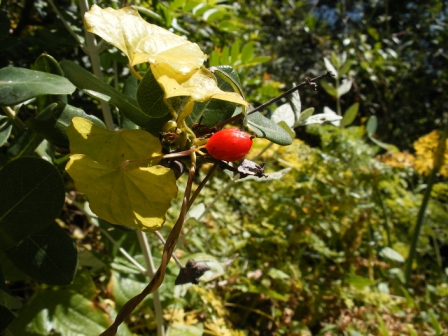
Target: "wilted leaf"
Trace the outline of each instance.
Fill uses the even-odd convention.
[[[167,64],[176,72],[182,74],[187,74],[201,67],[207,56],[200,49],[198,45],[190,42],[183,38],[155,25],[150,24],[141,18],[138,12],[133,7],[128,7],[117,10],[110,8],[102,9],[94,4],[89,11],[85,15],[85,25],[87,30],[98,35],[108,42],[124,52],[127,56],[131,65],[134,65],[146,62],[153,64]]]

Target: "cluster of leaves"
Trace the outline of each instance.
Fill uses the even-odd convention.
[[[306,334],[340,334],[353,335],[375,333],[442,334],[447,329],[446,232],[448,190],[441,175],[432,188],[428,214],[418,244],[415,276],[407,283],[403,269],[422,198],[423,176],[434,169],[441,132],[434,132],[414,143],[416,156],[397,150],[375,138],[377,131],[386,141],[408,145],[420,134],[430,131],[441,105],[441,87],[446,80],[442,52],[426,53],[446,41],[440,0],[426,12],[419,34],[409,34],[424,5],[410,4],[407,12],[395,3],[386,9],[395,15],[356,18],[356,13],[368,13],[371,5],[354,1],[352,9],[320,3],[313,7],[302,1],[209,2],[180,0],[143,3],[136,7],[145,19],[185,35],[202,48],[156,26],[148,26],[144,20],[126,21],[139,16],[135,10],[92,10],[86,26],[124,53],[125,57],[111,47],[98,59],[81,57],[78,48],[82,46],[91,57],[104,47],[85,49],[89,39],[80,28],[82,17],[74,6],[56,8],[52,2],[26,0],[24,6],[11,0],[8,13],[0,13],[1,67],[12,63],[15,67],[1,68],[0,163],[0,246],[0,327],[10,324],[12,334],[100,334],[123,307],[146,287],[145,259],[133,230],[108,224],[103,219],[145,230],[157,229],[168,218],[160,234],[168,236],[182,209],[182,196],[175,193],[188,183],[182,178],[176,182],[173,167],[159,159],[165,152],[188,150],[205,139],[193,126],[199,122],[207,129],[240,114],[242,124],[257,135],[283,145],[289,144],[298,127],[327,121],[343,127],[307,127],[307,136],[320,140],[320,150],[296,140],[287,148],[258,139],[252,157],[266,162],[267,177],[241,180],[222,172],[198,198],[198,205],[190,209],[176,255],[185,266],[189,258],[210,267],[199,286],[177,285],[178,266],[169,263],[159,296],[148,297],[118,330],[119,335],[146,334],[157,329],[156,308],[161,303],[170,335]],[[282,88],[307,75],[316,75],[326,69],[336,74],[335,82],[321,85],[329,96],[318,103],[308,94],[304,105],[317,105],[325,112],[312,116],[314,108],[303,110],[299,94],[289,96],[279,108],[271,107],[271,120],[258,113],[247,114],[247,101],[259,104],[279,94]],[[78,188],[88,194],[90,203],[75,191],[71,180],[63,173],[69,145],[72,154],[68,168]],[[154,36],[176,49],[182,58],[154,49]],[[102,116],[96,106],[107,103],[120,109],[113,119]],[[157,265],[163,262],[163,244],[155,242],[151,250]],[[395,150],[374,160],[378,148],[366,144],[365,135],[379,147]],[[368,112],[383,118],[370,118],[365,127],[344,128],[359,120],[363,123]],[[84,69],[98,69],[101,62],[105,82]],[[210,51],[209,69],[201,68],[206,57],[200,49]],[[425,45],[425,55],[412,50],[412,43]],[[200,163],[201,178],[209,173],[210,166]],[[347,15],[352,18],[343,33],[339,28]],[[127,62],[138,79],[129,77]],[[429,75],[432,88],[420,79]],[[115,34],[134,29],[140,34]],[[113,124],[120,125],[120,132],[111,132]],[[55,57],[39,55],[43,49]],[[166,134],[159,143],[160,130]],[[446,165],[439,168],[445,177]],[[392,140],[387,134],[401,136]],[[154,198],[154,189],[162,191]]]

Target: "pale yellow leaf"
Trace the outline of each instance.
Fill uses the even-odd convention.
[[[100,164],[88,156],[80,154],[72,154],[66,167],[67,171],[74,180],[78,190],[86,194],[89,198],[91,210],[101,218],[111,223],[129,226],[144,231],[156,230],[161,227],[165,219],[166,212],[170,206],[171,200],[177,196],[176,180],[173,171],[168,168],[160,166],[142,167],[129,170],[128,166],[118,169]]]
[[[134,65],[146,62],[153,64],[168,64],[176,72],[182,74],[188,74],[201,67],[206,59],[206,55],[200,50],[199,46],[167,30],[147,22],[141,18],[137,10],[128,7],[117,10],[111,8],[101,9],[98,5],[93,5],[89,11],[85,14],[84,21],[87,30],[99,36],[122,51],[127,55],[130,64]]]

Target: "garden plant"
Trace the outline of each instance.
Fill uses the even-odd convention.
[[[357,80],[357,53],[365,52],[359,64],[370,76],[370,85],[379,91],[380,85],[372,78],[376,70],[379,77],[395,51],[382,53],[377,31],[370,27],[369,34],[377,41],[373,50],[364,39],[355,51],[346,40],[319,58],[322,67],[302,74],[287,86],[268,75],[268,67],[280,65],[264,55],[256,39],[267,41],[273,32],[259,25],[259,37],[249,27],[259,19],[248,14],[249,28],[231,13],[247,11],[235,2],[169,1],[118,7],[106,2],[96,6],[80,0],[78,8],[47,1],[27,1],[21,14],[33,7],[53,13],[62,39],[40,51],[30,65],[11,62],[0,69],[0,272],[0,332],[9,335],[303,335],[364,335],[377,334],[442,335],[448,331],[446,235],[447,205],[447,122],[444,114],[435,119],[440,127],[420,135],[409,147],[414,153],[402,151],[387,137],[378,137],[383,120],[374,113],[362,113],[377,106],[364,97]],[[9,58],[27,46],[32,50],[53,28],[19,38],[10,32],[22,27],[14,12],[1,13],[0,37]],[[243,37],[226,47],[226,32],[244,30]],[[317,30],[314,16],[304,18],[304,28]],[[255,1],[253,12],[267,13],[265,5]],[[276,13],[288,24],[290,11]],[[200,47],[210,50],[209,57]],[[305,4],[298,0],[296,9]]]

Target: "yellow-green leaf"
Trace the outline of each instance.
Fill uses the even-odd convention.
[[[87,30],[99,36],[122,51],[127,55],[130,64],[134,65],[146,62],[153,64],[167,64],[176,72],[182,74],[188,74],[201,67],[206,59],[206,55],[201,51],[198,45],[190,42],[183,38],[155,25],[150,24],[142,19],[137,11],[133,7],[128,7],[117,10],[110,8],[102,9],[94,4],[89,11],[85,14],[84,21]]]
[[[157,138],[142,130],[128,130],[110,131],[95,125],[86,119],[75,117],[67,130],[67,134],[70,141],[71,155],[66,170],[74,180],[76,188],[81,192],[85,193],[89,199],[91,209],[100,217],[112,223],[134,227],[146,231],[159,229],[164,221],[166,212],[170,206],[170,202],[177,194],[176,180],[173,171],[165,167],[157,166],[158,159],[150,161],[149,159],[161,155],[161,145]],[[127,160],[136,160],[136,162],[131,161],[126,163]]]
[[[119,167],[124,161],[129,160],[145,159],[161,155],[162,148],[159,140],[148,132],[136,129],[132,130],[128,130],[110,131],[95,125],[88,120],[78,117],[72,118],[72,124],[68,127],[67,132],[70,142],[70,149],[72,154],[84,154],[89,156],[94,160],[106,166],[114,169]],[[153,161],[147,161],[144,165],[150,164],[154,165],[158,163],[158,159]]]
[[[218,87],[216,78],[211,71],[203,68],[198,70],[192,74],[192,76],[183,81],[167,76],[164,68],[151,66],[152,73],[165,92],[165,99],[180,96],[191,96],[194,101],[201,102],[207,101],[211,99],[216,99],[223,100],[239,104],[248,107],[249,104],[236,92],[229,92],[223,91]]]
[[[111,223],[129,226],[145,231],[157,230],[161,227],[165,219],[166,212],[170,206],[171,200],[177,196],[176,180],[172,170],[161,166],[143,167],[127,170],[128,166],[121,168],[111,168],[95,161],[87,155],[75,154],[70,157],[66,170],[74,180],[78,190],[86,194],[89,198],[91,210],[103,219]]]

